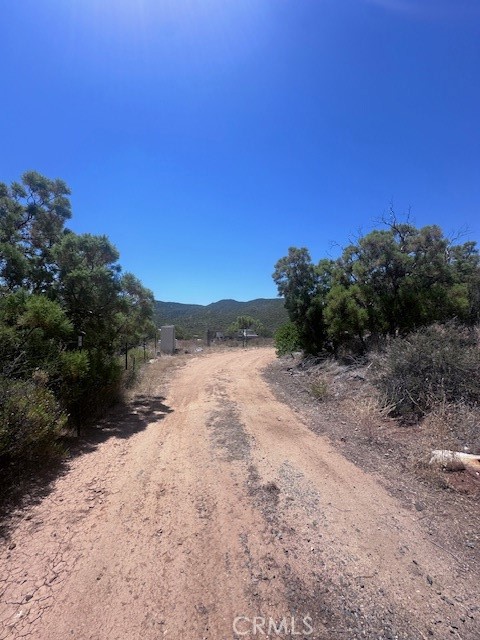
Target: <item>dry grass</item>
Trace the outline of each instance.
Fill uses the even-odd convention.
[[[480,453],[480,407],[475,410],[465,404],[456,403],[454,417],[451,412],[452,408],[444,406],[441,413],[438,409],[430,419],[408,424],[390,414],[391,407],[382,405],[382,395],[373,385],[371,372],[374,365],[351,366],[317,358],[304,360],[283,358],[269,371],[267,379],[281,389],[280,397],[307,414],[312,422],[312,429],[317,433],[328,438],[351,460],[362,467],[384,476],[393,487],[400,487],[395,491],[409,506],[419,504],[418,510],[423,509],[421,495],[431,489],[435,491],[445,491],[475,499],[480,495],[480,478],[467,469],[459,473],[448,473],[439,466],[429,464],[433,450],[445,448],[452,439],[449,428],[456,432],[453,443],[459,442],[457,451],[464,451],[464,446],[469,446],[469,453]],[[318,379],[325,379],[328,386],[328,394],[324,402],[319,402],[310,390],[310,384]]]
[[[439,449],[463,451],[474,453],[480,452],[480,410],[471,407],[462,402],[450,403],[443,401],[435,406],[429,414],[423,419],[423,427],[431,436],[433,448]]]
[[[474,331],[454,323],[443,325],[433,325],[419,330],[404,338],[399,337],[391,341],[384,353],[373,356],[374,372],[373,381],[385,399],[385,402],[394,406],[395,415],[407,424],[416,423],[431,413],[442,411],[441,405],[447,403],[455,406],[459,401],[473,407],[480,403],[480,346],[478,342],[478,331]]]
[[[310,391],[312,394],[318,401],[323,402],[329,398],[330,392],[330,387],[329,382],[325,376],[319,376],[314,380],[310,382]]]
[[[327,359],[319,363],[317,363],[310,367],[308,360],[305,361],[306,371],[305,371],[308,381],[305,386],[307,390],[314,398],[320,402],[324,402],[331,398],[335,395],[335,386],[338,376],[345,371],[345,367],[339,364],[334,359]]]
[[[388,417],[392,407],[382,406],[377,396],[367,392],[362,395],[358,394],[356,397],[348,398],[344,404],[348,412],[354,419],[356,423],[366,435],[366,439],[371,442],[379,442],[381,433],[384,429],[395,424],[394,420]]]
[[[127,400],[137,395],[151,396],[156,395],[159,383],[165,386],[175,369],[185,365],[185,364],[192,356],[190,355],[181,354],[177,355],[165,355],[149,360],[139,371],[134,386],[126,391],[126,398]]]

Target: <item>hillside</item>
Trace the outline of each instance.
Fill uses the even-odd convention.
[[[241,315],[248,315],[260,321],[271,334],[281,325],[288,320],[283,299],[278,299],[258,299],[246,302],[240,302],[233,300],[222,300],[205,306],[201,305],[156,301],[156,320],[158,325],[167,324],[173,324],[188,337],[195,335],[203,335],[207,329],[215,331],[224,331]]]

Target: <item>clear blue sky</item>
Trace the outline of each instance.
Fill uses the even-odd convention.
[[[205,304],[226,297],[242,300],[277,295],[271,276],[276,261],[292,246],[308,246],[314,260],[337,253],[358,230],[369,231],[392,203],[400,215],[410,208],[415,225],[438,224],[448,233],[467,226],[467,239],[480,240],[480,0],[0,0],[0,180],[9,182],[29,168],[65,180],[72,190],[73,217],[69,225],[74,231],[107,234],[120,251],[122,267],[136,274],[158,299]]]

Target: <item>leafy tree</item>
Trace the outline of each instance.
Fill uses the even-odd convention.
[[[338,261],[337,282],[344,291],[343,295],[355,298],[355,307],[350,307],[356,315],[362,309],[361,331],[374,335],[390,335],[405,334],[419,327],[456,317],[466,320],[474,307],[472,286],[457,276],[462,269],[469,271],[472,283],[474,273],[479,273],[478,255],[470,246],[453,246],[437,226],[424,227],[420,229],[393,221],[387,230],[376,230],[359,239],[358,244],[347,247]],[[326,312],[330,319],[334,316],[335,308]],[[339,295],[339,289],[330,301],[334,304]],[[349,324],[360,325],[351,318]],[[352,326],[345,327],[344,331],[352,331]]]
[[[59,355],[68,343],[72,330],[72,326],[64,311],[58,303],[50,300],[43,295],[31,294],[22,289],[0,299],[0,357],[2,364],[3,375],[13,377],[23,377],[32,375],[33,371],[40,368],[46,371],[51,375],[55,374],[59,359]]]
[[[234,323],[230,325],[228,332],[232,334],[244,331],[250,329],[254,331],[260,335],[264,330],[263,324],[251,316],[243,315],[237,317]]]
[[[45,293],[53,282],[56,274],[56,265],[51,251],[63,234],[65,221],[71,217],[71,209],[68,197],[70,191],[62,179],[51,180],[33,171],[23,173],[21,182],[13,182],[10,187],[0,182],[0,289],[11,291],[23,288],[35,293]]]
[[[267,333],[265,327],[261,322],[250,316],[246,315],[242,315],[237,317],[236,321],[229,326],[228,333],[232,335],[242,335],[243,339],[243,344],[245,347],[248,337],[248,330],[254,331],[258,335],[264,335]]]
[[[327,295],[324,316],[327,328],[327,332],[331,340],[335,352],[343,342],[351,342],[351,338],[358,338],[361,345],[364,345],[364,339],[365,331],[368,321],[368,315],[364,298],[361,290],[359,286],[355,284],[348,288],[340,285],[334,285]]]
[[[59,368],[63,351],[66,347],[71,334],[72,326],[61,306],[43,295],[29,293],[23,288],[0,298],[0,466],[19,458],[32,460],[37,455],[50,453],[55,447],[55,441],[68,418],[55,393],[55,387],[61,375]]]
[[[10,186],[0,183],[0,394],[9,408],[0,412],[0,455],[19,455],[36,440],[39,444],[55,436],[66,420],[82,421],[99,413],[117,399],[121,387],[122,371],[117,355],[120,343],[127,339],[134,344],[152,332],[153,296],[131,273],[122,274],[117,250],[105,236],[73,233],[64,227],[71,214],[68,188],[62,180],[51,180],[35,172],[28,172]],[[39,406],[29,409],[21,397],[25,391]],[[78,349],[77,335],[85,336],[83,350]]]
[[[106,236],[94,236],[90,234],[77,235],[69,232],[56,247],[54,252],[58,267],[58,281],[56,287],[57,294],[63,302],[72,321],[76,332],[85,334],[85,344],[92,348],[99,348],[111,353],[114,349],[114,343],[117,332],[115,317],[119,309],[119,299],[121,291],[120,274],[120,267],[117,261],[119,256],[118,252]]]
[[[120,298],[120,311],[117,317],[118,327],[118,336],[121,341],[125,340],[131,344],[137,344],[140,340],[153,335],[156,330],[156,327],[152,319],[154,310],[154,297],[152,292],[144,287],[138,279],[132,273],[126,273],[121,277],[120,284],[121,289]]]
[[[457,245],[450,244],[448,248],[448,258],[452,275],[453,285],[450,292],[450,296],[454,297],[453,305],[458,314],[458,318],[470,326],[480,322],[480,255],[475,242],[470,241]],[[449,314],[453,316],[452,310]],[[448,304],[452,304],[451,300]]]
[[[273,278],[277,286],[279,295],[284,297],[286,307],[291,322],[297,326],[301,347],[308,353],[316,353],[324,347],[326,335],[323,319],[322,281],[311,260],[309,252],[306,248],[300,248],[290,247],[287,256],[283,257],[276,263]]]
[[[336,351],[342,345],[360,344],[363,349],[367,348],[367,338],[371,341],[386,336],[405,335],[421,327],[455,318],[461,322],[471,325],[480,320],[480,257],[474,242],[457,244],[445,237],[441,229],[434,225],[418,229],[410,224],[398,222],[393,214],[385,229],[377,229],[347,246],[336,261],[322,259],[315,268],[306,249],[290,248],[288,255],[277,262],[273,276],[280,294],[284,296],[290,319],[298,329],[301,347],[307,352],[314,353],[329,347]]]

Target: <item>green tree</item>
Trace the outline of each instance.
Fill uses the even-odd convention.
[[[118,331],[116,314],[120,311],[119,304],[121,289],[120,265],[118,263],[119,253],[106,236],[96,236],[89,234],[77,235],[69,232],[55,247],[54,253],[58,267],[58,277],[56,291],[63,303],[77,333],[85,335],[85,345],[89,348],[98,348],[111,354],[115,349],[115,341]]]
[[[64,227],[71,214],[68,188],[62,180],[51,180],[35,172],[26,172],[20,182],[0,186],[0,397],[6,400],[0,416],[0,455],[17,455],[36,440],[44,445],[48,439],[56,437],[68,414],[71,420],[82,421],[99,413],[117,399],[121,388],[122,370],[118,360],[119,345],[127,338],[135,344],[153,332],[153,295],[131,273],[122,274],[117,250],[105,236],[76,235]],[[30,409],[21,397],[27,391],[39,406]],[[78,335],[84,336],[83,350],[78,349]]]
[[[298,330],[295,324],[288,322],[280,326],[275,333],[274,337],[276,352],[278,356],[287,355],[299,350],[300,348],[300,338]]]
[[[331,292],[327,295],[324,315],[330,336],[336,345],[348,342],[355,336],[363,343],[365,336],[405,335],[419,327],[436,322],[443,322],[454,317],[470,324],[478,315],[478,306],[475,295],[479,274],[478,254],[473,244],[455,245],[445,237],[438,226],[429,226],[418,229],[409,224],[400,223],[392,216],[387,229],[375,230],[359,239],[357,243],[347,247],[337,261],[333,274]]]
[[[31,294],[21,289],[15,292],[0,298],[0,358],[3,375],[16,378],[31,376],[35,370],[42,369],[50,376],[56,376],[61,351],[65,349],[71,336],[72,326],[64,311],[58,303],[38,294]]]
[[[32,380],[20,380],[6,378],[0,375],[0,468],[4,473],[10,464],[15,463],[15,469],[18,474],[19,461],[26,462],[34,461],[40,456],[44,458],[51,453],[59,454],[56,445],[57,441],[67,421],[67,416],[60,406],[52,391],[47,388],[42,378],[38,376]]]
[[[480,258],[475,242],[457,244],[445,237],[439,226],[431,225],[418,229],[408,223],[400,223],[392,212],[385,229],[376,229],[345,248],[337,261],[322,259],[315,268],[306,249],[289,248],[289,255],[277,262],[273,276],[280,294],[284,296],[290,319],[298,329],[302,349],[313,354],[323,348],[358,345],[366,350],[367,340],[374,341],[385,336],[405,335],[419,328],[437,322],[443,323],[454,318],[465,324],[473,325],[480,320]]]
[[[138,279],[132,273],[126,273],[121,277],[120,284],[120,310],[117,317],[118,327],[118,336],[121,341],[125,341],[131,344],[138,344],[142,339],[153,336],[156,330],[156,326],[153,321],[154,307],[154,297],[152,292],[144,287]]]
[[[273,278],[277,286],[279,295],[283,297],[290,320],[296,326],[298,330],[300,344],[303,350],[308,353],[317,353],[326,346],[326,336],[323,318],[323,303],[322,288],[325,284],[312,263],[309,252],[306,248],[300,248],[290,247],[287,256],[283,257],[276,263]]]
[[[0,298],[0,466],[6,466],[16,459],[31,460],[40,454],[45,455],[55,450],[55,442],[66,423],[67,416],[60,404],[55,392],[61,377],[60,366],[62,356],[71,336],[72,326],[61,306],[43,295],[29,293],[24,289],[19,289]]]
[[[35,293],[50,293],[49,288],[56,278],[56,266],[52,251],[64,232],[64,223],[72,216],[69,198],[70,191],[62,179],[51,180],[34,171],[23,173],[21,182],[13,182],[10,187],[0,182],[0,290],[11,291],[23,288]]]
[[[334,285],[327,295],[324,316],[327,328],[327,332],[331,340],[335,353],[343,342],[353,344],[353,339],[357,338],[363,350],[365,346],[364,340],[365,332],[368,321],[368,315],[364,298],[360,287],[356,284],[347,288],[340,285]]]
[[[234,333],[245,330],[250,329],[255,331],[260,334],[263,329],[263,326],[261,322],[250,316],[244,315],[237,317],[234,323],[231,324],[228,331],[230,333]]]
[[[460,290],[461,301],[457,303],[463,307],[464,313],[459,316],[465,323],[472,326],[480,322],[480,255],[475,242],[470,241],[459,245],[451,245],[448,250],[453,276],[454,286],[452,290],[453,296]]]
[[[248,338],[248,330],[254,331],[257,335],[261,335],[265,334],[265,327],[261,322],[254,318],[250,316],[246,315],[242,315],[237,317],[234,323],[229,326],[227,333],[234,335],[242,335],[244,344],[245,345]]]

